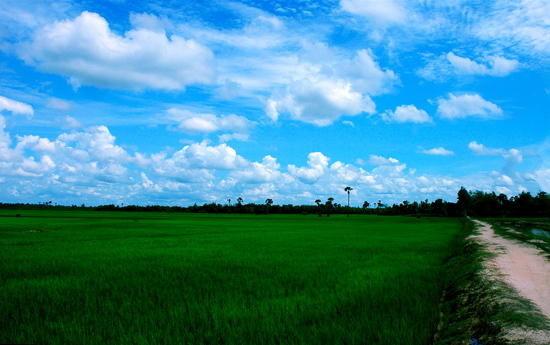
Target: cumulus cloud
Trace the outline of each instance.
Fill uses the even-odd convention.
[[[262,160],[262,162],[249,162],[245,168],[232,172],[230,177],[242,183],[261,183],[272,182],[278,180],[285,179],[284,174],[280,170],[280,165],[274,157],[267,155]]]
[[[0,172],[5,176],[33,177],[44,179],[39,183],[46,184],[55,184],[62,181],[69,184],[71,188],[89,184],[93,181],[112,182],[122,180],[128,171],[124,164],[129,162],[130,158],[124,149],[115,144],[115,138],[105,126],[89,127],[82,132],[64,133],[53,140],[32,135],[16,136],[16,144],[12,148],[10,137],[1,129],[0,134]]]
[[[33,107],[25,103],[20,102],[0,95],[0,112],[5,111],[11,112],[11,113],[19,115],[25,115],[31,117],[34,113]]]
[[[60,74],[67,77],[73,86],[87,85],[100,87],[138,90],[147,88],[172,90],[181,89],[190,84],[211,82],[213,75],[213,54],[209,49],[192,40],[187,40],[174,34],[168,38],[164,32],[140,28],[132,30],[120,35],[111,30],[106,20],[98,14],[85,11],[73,20],[60,21],[37,30],[31,40],[20,47],[19,54],[27,63],[35,66],[44,71]]]
[[[430,155],[447,156],[452,155],[455,153],[453,151],[445,149],[444,147],[437,147],[429,149],[423,150],[422,149],[422,153]]]
[[[395,0],[341,0],[340,5],[343,10],[356,15],[362,16],[379,23],[390,24],[394,24],[403,23],[407,16],[407,12],[400,2]]]
[[[226,132],[245,133],[249,131],[255,124],[255,123],[242,116],[232,114],[228,115],[222,115],[218,116],[213,114],[203,113],[198,113],[183,109],[172,108],[167,111],[169,119],[176,122],[179,129],[188,133],[205,134],[222,131]],[[230,139],[230,137],[225,137],[226,141]]]
[[[327,126],[338,120],[343,115],[354,116],[365,112],[372,113],[375,111],[375,104],[368,95],[364,95],[352,89],[352,85],[346,81],[317,78],[309,78],[292,83],[287,89],[284,95],[280,97],[271,98],[268,102],[267,114],[271,119],[276,120],[281,112],[289,113],[292,119],[320,126]]]
[[[336,67],[336,71],[337,75],[344,77],[352,83],[354,88],[360,92],[372,95],[378,95],[383,94],[391,90],[394,85],[399,82],[399,78],[395,72],[389,69],[382,68],[376,60],[374,55],[370,50],[362,49],[356,52],[356,56],[352,59],[348,61],[344,61]]]
[[[268,155],[257,161],[250,161],[239,155],[235,149],[226,144],[213,145],[206,141],[191,143],[175,151],[169,150],[151,154],[127,151],[118,144],[115,136],[104,126],[91,127],[62,134],[52,139],[31,135],[15,136],[14,141],[6,131],[4,118],[0,116],[0,190],[8,201],[35,200],[38,195],[60,202],[96,203],[103,202],[186,204],[197,202],[223,202],[228,198],[244,196],[247,201],[260,202],[270,197],[276,202],[313,203],[314,199],[333,197],[344,204],[347,195],[342,189],[348,185],[353,186],[352,204],[360,204],[365,200],[391,202],[414,198],[439,197],[453,200],[460,185],[472,186],[466,181],[447,176],[419,175],[396,158],[371,155],[369,163],[374,166],[368,169],[340,161],[331,162],[330,158],[319,151],[307,154],[307,163],[302,166],[291,164],[283,167],[274,156]],[[526,186],[528,181],[546,178],[547,172],[541,170],[531,176],[506,171],[490,173],[496,187],[517,191]],[[494,149],[472,142],[470,147],[480,154],[501,155],[518,163],[521,152],[517,150]],[[487,188],[491,183],[478,178],[473,186]]]
[[[426,111],[417,108],[413,105],[404,105],[396,107],[395,111],[388,110],[381,115],[384,120],[388,122],[392,122],[403,123],[407,122],[418,123],[425,123],[432,122],[431,118]]]
[[[522,192],[525,184],[531,186],[531,190],[536,190],[540,189],[540,182],[535,178],[533,174],[523,174],[518,171],[517,167],[523,160],[523,152],[514,148],[509,149],[497,148],[491,148],[474,141],[469,143],[468,147],[477,155],[486,156],[499,156],[504,159],[504,163],[499,171],[492,171],[489,175],[493,182],[493,184],[490,189],[499,190],[505,194],[510,194],[514,191],[510,188],[514,187],[515,192]],[[504,189],[508,190],[505,193]]]
[[[445,56],[454,69],[457,74],[472,75],[481,75],[498,76],[500,77],[505,76],[515,71],[519,66],[519,62],[516,60],[508,59],[498,56],[489,56],[485,58],[486,64],[479,63],[468,58],[458,56],[451,52],[450,52]]]
[[[313,152],[308,155],[307,167],[297,167],[294,165],[289,165],[288,170],[291,175],[296,177],[300,180],[305,183],[313,183],[319,179],[323,175],[325,171],[328,166],[329,158],[320,152]]]
[[[205,141],[198,143],[193,143],[184,147],[170,155],[164,152],[153,154],[148,157],[141,155],[136,155],[136,160],[141,167],[153,170],[156,176],[164,178],[170,178],[176,181],[188,183],[197,182],[207,182],[211,183],[215,178],[215,171],[219,170],[224,171],[228,171],[244,167],[248,162],[242,157],[231,147],[224,143],[219,145],[211,146]]]
[[[110,132],[106,126],[96,126],[85,129],[85,131],[72,133],[66,133],[62,134],[58,137],[58,141],[64,144],[70,144],[77,150],[98,160],[105,160],[110,159],[118,161],[123,161],[128,159],[129,157],[126,151],[121,147],[115,144],[116,139]]]
[[[309,62],[308,54],[304,54],[303,61],[298,60],[299,72],[288,75],[289,80],[283,82],[285,86],[276,90],[266,102],[265,111],[267,117],[274,121],[278,120],[282,114],[288,114],[292,119],[320,126],[328,126],[344,116],[354,116],[364,113],[375,113],[375,105],[370,96],[382,94],[388,92],[400,80],[392,70],[381,68],[369,50],[360,50],[351,58],[336,54],[326,46],[318,43],[307,48],[317,57],[321,55],[315,62]]]
[[[195,168],[216,169],[229,170],[234,169],[244,164],[245,160],[240,156],[236,152],[233,148],[224,143],[216,146],[209,146],[207,142],[203,141],[203,142],[187,145],[173,155],[173,159],[184,166]]]
[[[500,148],[489,148],[482,144],[475,142],[477,141],[473,141],[468,144],[468,148],[478,155],[482,155],[491,156],[499,155],[503,157],[509,161],[509,162],[514,164],[521,163],[523,159],[523,155],[521,151],[517,149],[513,148],[508,150]]]
[[[520,66],[520,62],[514,59],[509,59],[499,55],[483,55],[482,57],[475,59],[460,56],[452,52],[433,58],[430,58],[424,67],[417,71],[417,74],[424,79],[442,82],[448,81],[450,77],[467,76],[483,76],[504,77],[518,70]]]
[[[465,94],[457,95],[450,93],[447,98],[441,98],[436,101],[438,105],[437,112],[440,117],[448,119],[456,119],[474,116],[485,118],[496,118],[502,115],[502,109],[495,104],[484,99],[478,94]]]

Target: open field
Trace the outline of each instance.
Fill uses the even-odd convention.
[[[351,217],[206,215],[200,214],[71,212],[53,211],[1,211],[0,219],[0,343],[105,344],[244,344],[430,344],[439,320],[439,303],[443,286],[443,268],[460,235],[460,221],[448,218],[430,218],[355,216]]]

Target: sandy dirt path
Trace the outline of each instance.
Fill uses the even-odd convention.
[[[505,238],[496,234],[490,224],[477,220],[473,220],[478,226],[480,234],[475,237],[488,246],[489,251],[497,254],[494,258],[490,260],[490,265],[503,275],[502,279],[511,286],[523,297],[533,302],[546,317],[550,319],[550,261],[547,260],[538,249],[523,243]],[[538,334],[538,336],[550,337],[550,330]],[[550,338],[545,339],[549,341],[543,344],[550,344]],[[533,343],[541,343],[537,341]]]

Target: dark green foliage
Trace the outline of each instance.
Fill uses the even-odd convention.
[[[453,240],[459,233],[459,222],[453,219],[367,216],[347,217],[225,215],[71,211],[17,211],[23,216],[16,219],[14,211],[2,211],[0,220],[0,343],[85,344],[377,344],[405,345],[430,344],[439,318],[438,305],[442,289],[443,263],[452,250]]]
[[[471,198],[469,192],[463,187],[461,187],[457,194],[457,206],[459,210],[459,212],[465,216],[467,216],[469,209],[470,211],[471,202]]]
[[[367,214],[390,215],[411,215],[420,216],[457,217],[467,215],[478,217],[550,217],[550,196],[544,192],[540,192],[534,197],[526,191],[509,199],[503,194],[487,193],[479,191],[469,192],[463,186],[458,193],[458,203],[450,202],[439,199],[432,202],[426,200],[419,202],[404,201],[400,204],[386,205],[380,200],[375,204],[377,208],[368,208],[371,204],[367,201],[363,202],[362,207],[342,207],[340,203],[335,203],[332,197],[323,204],[320,199],[314,201],[316,205],[310,205],[274,204],[274,200],[268,198],[264,204],[246,203],[239,197],[236,204],[231,204],[231,199],[224,205],[216,203],[196,204],[190,207],[153,205],[143,206],[132,205],[120,206],[116,205],[84,206],[74,206],[53,205],[51,201],[38,204],[6,204],[0,203],[0,209],[33,210],[86,210],[136,212],[171,212],[239,214],[319,214]],[[354,190],[350,187],[344,190],[348,193],[348,206],[349,204],[349,191]]]

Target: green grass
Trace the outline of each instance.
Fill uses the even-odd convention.
[[[0,343],[97,344],[382,344],[400,345],[431,344],[439,319],[439,304],[443,287],[444,263],[453,251],[461,226],[457,219],[361,216],[257,216],[148,213],[113,213],[70,211],[24,211],[19,219],[12,215],[21,211],[0,211]]]

